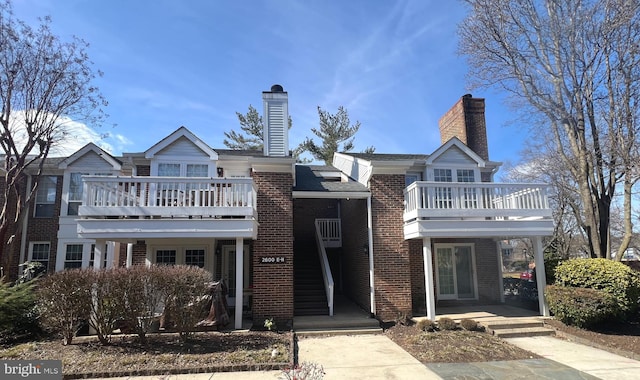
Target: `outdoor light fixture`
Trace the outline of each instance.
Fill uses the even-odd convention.
[[[224,173],[224,169],[222,167],[218,167],[217,169],[217,173],[219,177],[222,177]]]
[[[366,243],[364,246],[363,244],[363,251],[365,255],[368,255],[369,253],[369,247]]]

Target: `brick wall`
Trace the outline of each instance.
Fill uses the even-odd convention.
[[[273,317],[278,325],[282,328],[292,323],[294,310],[293,305],[293,286],[294,282],[293,267],[293,204],[291,192],[293,181],[290,173],[271,173],[255,172],[253,177],[257,190],[257,205],[259,226],[257,239],[254,243],[253,270],[253,311],[254,323],[261,325],[264,319]],[[269,264],[261,263],[261,257],[270,256],[285,257],[285,263]]]
[[[422,247],[422,239],[414,239],[409,241],[410,264],[412,299],[412,310],[415,315],[426,315],[426,296],[425,289],[424,266]]]
[[[146,254],[147,248],[146,243],[141,243],[144,241],[139,241],[135,243],[134,242],[132,249],[132,265],[145,265],[146,263]]]
[[[365,310],[371,311],[369,276],[369,259],[363,248],[368,245],[367,216],[367,202],[363,199],[341,200],[341,209],[343,240],[343,252],[342,257],[343,261],[343,279],[344,283],[343,288],[346,295]]]
[[[469,94],[462,97],[457,103],[443,115],[439,121],[439,126],[441,137],[441,141],[443,144],[455,136],[463,142],[483,159],[488,160],[488,145],[486,131],[485,108],[485,100],[481,98],[474,98]]]
[[[403,315],[410,315],[412,307],[409,244],[404,241],[403,222],[403,190],[405,186],[405,180],[404,175],[373,175],[370,181],[370,188],[372,195],[372,212],[374,253],[374,277],[376,293],[376,309],[377,317],[384,321],[394,320]]]
[[[293,202],[294,212],[294,235],[296,240],[315,241],[315,219],[320,218],[339,218],[339,210],[338,201],[334,199],[297,199]]]

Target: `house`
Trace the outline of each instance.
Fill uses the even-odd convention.
[[[196,265],[212,272],[212,279],[222,279],[229,285],[228,302],[235,311],[234,327],[241,328],[243,315],[259,323],[269,317],[290,324],[298,315],[339,314],[335,301],[338,296],[351,301],[382,321],[415,314],[435,317],[436,306],[450,304],[486,304],[503,302],[501,240],[525,237],[532,238],[537,271],[542,271],[542,239],[554,230],[544,184],[495,183],[492,179],[501,164],[488,159],[483,100],[464,95],[440,121],[442,145],[431,154],[387,154],[335,153],[332,165],[297,165],[288,148],[288,95],[279,84],[262,93],[265,125],[263,152],[212,148],[183,126],[144,151],[113,156],[90,143],[69,157],[48,159],[35,199],[5,265],[9,274],[17,275],[19,262],[39,261],[51,272],[74,268],[165,264]],[[541,314],[548,314],[543,297],[539,297]]]

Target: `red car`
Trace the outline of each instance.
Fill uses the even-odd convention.
[[[527,270],[520,273],[520,278],[521,280],[525,280],[531,282],[535,281],[535,273],[534,269],[527,269]]]

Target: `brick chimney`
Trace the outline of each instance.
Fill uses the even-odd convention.
[[[263,116],[264,128],[263,133],[264,155],[269,156],[284,157],[289,155],[288,140],[288,94],[283,89],[281,85],[276,84],[272,86],[270,91],[264,91],[262,94],[264,111]]]
[[[488,161],[488,147],[486,131],[485,110],[485,99],[481,98],[473,98],[471,94],[466,94],[448,111],[439,119],[439,127],[441,138],[443,144],[455,136],[459,139],[483,159]]]

